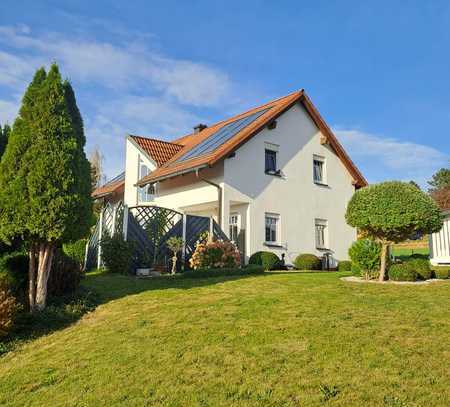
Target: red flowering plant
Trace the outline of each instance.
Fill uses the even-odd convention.
[[[234,244],[228,241],[219,240],[213,241],[208,239],[207,241],[201,240],[197,242],[195,251],[189,261],[191,268],[195,269],[222,268],[232,268],[240,265],[240,253]]]

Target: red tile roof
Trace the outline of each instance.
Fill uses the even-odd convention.
[[[131,135],[128,137],[133,141],[146,153],[155,161],[158,167],[162,166],[165,163],[177,153],[183,149],[183,145],[175,143],[163,141],[161,140]]]
[[[115,193],[119,193],[123,191],[125,183],[125,173],[121,173],[116,177],[105,184],[95,189],[91,194],[93,198],[98,199]]]
[[[359,187],[366,186],[367,182],[345,151],[310,100],[303,89],[283,97],[279,98],[233,117],[210,126],[198,133],[190,134],[177,139],[172,143],[165,143],[177,147],[170,151],[175,151],[171,157],[163,156],[166,160],[153,172],[139,181],[137,185],[141,186],[209,166],[213,165],[227,156],[265,127],[269,123],[295,104],[300,103],[304,106],[317,126],[321,131],[327,142],[335,151],[353,178],[355,185]],[[268,110],[213,151],[187,160],[176,161],[181,157],[227,124],[266,109]],[[155,142],[160,140],[151,140]]]

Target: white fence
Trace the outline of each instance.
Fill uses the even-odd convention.
[[[433,265],[450,264],[450,211],[446,211],[443,215],[444,215],[444,221],[442,229],[439,232],[431,234],[429,239],[430,253],[430,260]]]

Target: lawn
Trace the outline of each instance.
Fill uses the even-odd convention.
[[[450,390],[448,384],[450,360],[450,330],[449,301],[450,281],[423,286],[385,286],[345,283],[339,280],[341,273],[287,273],[256,276],[244,278],[172,279],[138,280],[120,275],[90,274],[83,284],[99,291],[102,304],[75,324],[33,340],[0,358],[0,405],[105,406],[123,405],[200,406],[322,406],[450,406]]]

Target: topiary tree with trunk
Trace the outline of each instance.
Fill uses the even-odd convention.
[[[0,240],[9,241],[18,236],[22,237],[27,246],[29,254],[29,303],[31,312],[45,308],[47,293],[47,282],[50,274],[53,255],[56,247],[64,242],[74,241],[88,234],[92,213],[90,166],[84,152],[85,139],[82,119],[76,103],[74,92],[69,82],[62,80],[57,65],[53,64],[48,73],[42,68],[38,70],[24,95],[18,116],[13,125],[5,152],[0,164]]]
[[[354,194],[347,207],[346,218],[348,224],[359,229],[365,235],[375,239],[381,243],[381,262],[379,280],[383,281],[385,277],[387,252],[390,244],[404,241],[416,232],[427,233],[438,231],[442,226],[442,220],[439,209],[431,197],[407,182],[391,181],[372,185],[359,190]]]

